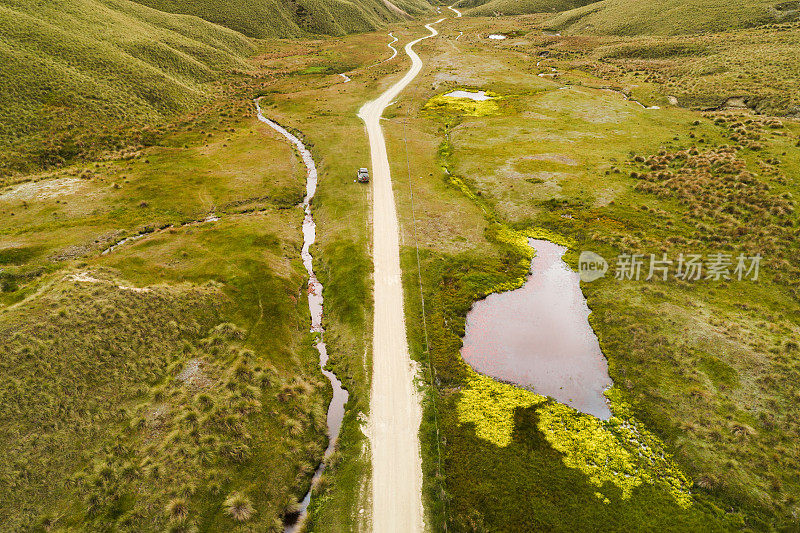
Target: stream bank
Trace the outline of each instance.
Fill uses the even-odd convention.
[[[311,211],[311,203],[316,193],[318,174],[312,155],[300,139],[278,124],[263,115],[258,98],[255,102],[258,120],[268,125],[294,145],[307,168],[306,193],[302,204],[305,215],[302,227],[303,237],[303,245],[301,253],[302,260],[309,277],[308,286],[308,303],[311,316],[311,332],[315,334],[316,340],[315,347],[319,354],[320,369],[332,385],[333,395],[327,411],[327,424],[329,441],[322,460],[314,472],[309,490],[298,504],[297,515],[285,525],[284,533],[293,533],[301,527],[306,518],[312,492],[324,472],[327,460],[334,451],[342,423],[348,398],[348,392],[343,387],[341,382],[334,373],[325,369],[328,359],[327,347],[324,340],[324,328],[322,324],[323,310],[323,287],[315,275],[313,268],[313,258],[309,250],[316,240],[316,224]]]

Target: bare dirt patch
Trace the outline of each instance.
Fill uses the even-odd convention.
[[[722,107],[725,109],[744,110],[749,109],[745,101],[744,97],[731,97],[726,100]]]
[[[405,11],[394,4],[388,0],[383,0],[384,5],[392,11],[402,16],[407,18],[411,18],[409,14]]]
[[[177,380],[182,382],[197,389],[207,389],[213,387],[213,381],[203,372],[202,367],[203,363],[202,359],[196,358],[188,361],[183,369],[176,377]]]
[[[72,274],[66,277],[71,281],[79,283],[86,283],[107,284],[122,290],[140,293],[152,292],[152,289],[148,288],[144,288],[122,285],[116,285],[113,281],[105,279],[101,279],[93,276],[90,272],[85,271]]]
[[[72,281],[86,283],[104,283],[104,281],[99,279],[92,276],[87,272],[78,272],[80,273],[73,274],[69,277]]]
[[[85,182],[79,178],[67,177],[63,178],[33,182],[27,182],[16,185],[7,190],[0,195],[0,201],[10,201],[15,200],[20,201],[43,200],[76,193]]]
[[[547,153],[542,154],[537,154],[523,157],[522,160],[527,160],[544,161],[567,165],[571,166],[575,166],[579,165],[579,162],[565,155],[561,154]]]

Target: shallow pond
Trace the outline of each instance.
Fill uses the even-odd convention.
[[[590,310],[579,287],[579,274],[571,270],[561,258],[567,249],[548,241],[531,239],[530,244],[536,251],[529,278],[521,288],[509,292],[492,294],[482,301],[476,302],[467,317],[462,356],[476,371],[502,381],[511,382],[551,397],[582,412],[604,419],[612,416],[603,392],[613,384],[608,374],[607,362],[601,351],[597,338],[588,321]]]
[[[453,91],[444,95],[445,97],[456,98],[464,98],[476,101],[485,101],[493,99],[493,97],[487,95],[485,91],[470,91],[456,90],[458,91]]]

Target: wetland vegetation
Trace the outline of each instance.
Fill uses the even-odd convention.
[[[424,70],[386,111],[384,125],[398,211],[409,346],[419,365],[425,412],[420,432],[427,523],[433,531],[585,530],[756,531],[793,530],[799,513],[800,321],[798,186],[800,163],[799,25],[794,3],[608,0],[600,2],[541,0],[461,0],[462,17],[440,23],[440,36],[418,44]],[[372,287],[370,188],[353,183],[353,170],[368,165],[369,148],[357,110],[403,76],[408,61],[388,48],[390,30],[398,48],[424,34],[421,21],[438,9],[420,0],[393,2],[418,20],[410,20],[383,2],[255,2],[87,0],[80,2],[0,1],[0,413],[0,528],[10,530],[280,531],[308,488],[326,447],[326,411],[332,392],[317,364],[301,254],[305,168],[290,144],[257,121],[251,101],[259,96],[265,114],[302,139],[317,163],[321,181],[312,207],[317,226],[313,268],[324,288],[328,364],[350,393],[338,443],[313,493],[305,526],[310,531],[369,530],[370,452],[365,434],[371,371]],[[566,264],[577,270],[580,252],[590,250],[609,260],[610,274],[580,286],[613,386],[607,393],[612,416],[602,421],[537,392],[480,374],[461,357],[469,309],[488,296],[521,288],[532,264],[531,237],[564,246]],[[762,256],[760,277],[751,279],[615,279],[614,257],[633,255],[719,254]]]
[[[418,315],[414,330],[418,357],[432,363],[434,385],[429,391],[428,435],[439,432],[439,453],[433,438],[428,441],[428,498],[452,530],[507,529],[522,523],[531,528],[558,530],[655,528],[669,522],[671,530],[759,529],[791,527],[799,487],[789,479],[786,466],[797,459],[790,445],[796,434],[796,401],[787,387],[797,370],[798,304],[791,257],[797,254],[796,176],[800,167],[797,123],[775,108],[750,109],[692,110],[668,104],[666,91],[681,82],[681,73],[657,81],[630,68],[701,61],[706,51],[685,49],[681,60],[633,60],[605,52],[612,47],[606,38],[544,34],[542,16],[465,20],[443,42],[429,44],[432,64],[409,115],[412,168],[426,164],[421,152],[438,154],[413,183],[429,344],[425,345],[420,301],[409,296],[407,306]],[[611,276],[581,286],[592,312],[590,317],[616,386],[609,393],[616,416],[655,437],[673,463],[649,466],[656,480],[674,467],[692,501],[679,512],[664,485],[645,481],[628,491],[594,478],[547,430],[546,400],[517,398],[513,392],[485,391],[459,356],[467,312],[476,299],[520,285],[528,258],[518,241],[539,232],[570,247],[564,259],[576,269],[579,251],[592,250],[610,259],[622,254],[739,253],[769,256],[757,283],[733,280],[689,282],[679,280],[621,281]],[[460,104],[430,106],[428,99],[460,89],[493,91],[500,104],[490,113],[476,113]],[[726,64],[735,69],[731,85],[718,84],[720,107],[736,92],[771,91],[771,83],[754,84],[746,61]],[[637,47],[636,57],[667,56],[660,39],[616,38],[614,48]],[[768,33],[779,48],[784,28],[764,27],[749,35],[753,48]],[[417,285],[416,251],[407,250],[407,292]],[[565,468],[582,471],[585,483],[560,487]],[[477,33],[517,35],[501,42],[482,41]],[[482,428],[487,419],[494,431],[506,427],[506,437],[493,437]],[[613,88],[657,109],[648,109],[604,88]],[[408,197],[408,184],[401,178],[396,194]],[[619,458],[625,449],[607,441]],[[721,43],[726,36],[712,33],[708,38]],[[459,217],[442,216],[443,211],[458,211]],[[584,447],[576,429],[574,445]],[[746,31],[730,33],[747,41]],[[647,517],[632,509],[646,506]],[[519,499],[535,502],[521,509]]]

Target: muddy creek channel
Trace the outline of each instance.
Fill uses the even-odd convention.
[[[316,239],[316,224],[312,214],[311,203],[315,195],[318,181],[318,172],[311,153],[300,139],[278,124],[263,115],[259,100],[256,98],[257,118],[273,129],[294,145],[307,168],[306,193],[302,204],[305,215],[302,226],[303,240],[301,258],[309,277],[308,286],[308,302],[311,318],[311,332],[316,334],[315,346],[319,354],[319,363],[322,374],[329,380],[333,390],[333,395],[327,411],[327,424],[329,441],[322,460],[314,472],[309,490],[298,504],[297,514],[287,517],[284,533],[293,533],[301,529],[305,521],[313,490],[317,485],[325,469],[326,461],[334,451],[343,420],[348,393],[334,373],[326,369],[328,358],[327,346],[324,341],[323,312],[324,305],[322,285],[317,278],[313,269],[313,259],[310,250]]]

